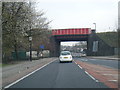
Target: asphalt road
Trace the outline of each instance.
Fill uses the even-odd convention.
[[[55,61],[41,69],[31,75],[27,77],[15,84],[8,88],[109,88],[102,83],[100,82],[97,82],[90,77],[90,76],[86,74],[84,70],[79,68],[74,62],[70,63],[59,63],[59,61],[57,60]]]
[[[81,61],[90,63],[95,64],[103,65],[107,67],[115,68],[116,69],[120,69],[120,66],[119,67],[118,62],[120,64],[120,61],[114,60],[107,60],[103,59],[105,60],[96,59],[92,59],[84,57],[80,57],[82,58],[73,58],[76,60],[80,60]]]

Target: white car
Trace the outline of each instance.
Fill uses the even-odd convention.
[[[71,51],[61,51],[59,58],[59,59],[60,62],[64,62],[69,61],[67,62],[72,62],[73,58],[72,60],[72,56],[70,52]]]

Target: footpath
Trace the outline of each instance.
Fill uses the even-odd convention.
[[[43,66],[44,65],[49,63],[58,59],[59,58],[52,57],[54,58],[45,58],[37,60],[27,61],[19,61],[15,64],[6,66],[2,68],[2,88],[3,88],[8,85],[19,79],[35,70]]]
[[[97,59],[106,60],[120,60],[120,58],[117,57],[119,56],[87,56],[87,58]]]

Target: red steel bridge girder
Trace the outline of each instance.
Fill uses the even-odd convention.
[[[53,36],[58,35],[78,35],[91,34],[91,28],[78,28],[76,29],[54,29],[52,30],[52,34]]]

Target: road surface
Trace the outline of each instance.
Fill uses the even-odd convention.
[[[59,60],[57,60],[55,61],[41,69],[25,78],[16,83],[9,87],[10,88],[109,88],[106,85],[96,80],[92,79],[89,75],[89,74],[86,73],[84,69],[81,69],[77,64],[76,65],[74,61],[71,63],[59,63]]]
[[[118,69],[119,68],[120,70],[120,66],[118,66],[118,62],[120,65],[120,61],[115,60],[111,60],[101,59],[103,60],[97,59],[92,59],[84,57],[80,58],[75,58],[73,59],[81,61],[94,64],[98,65],[102,65],[108,67]]]

